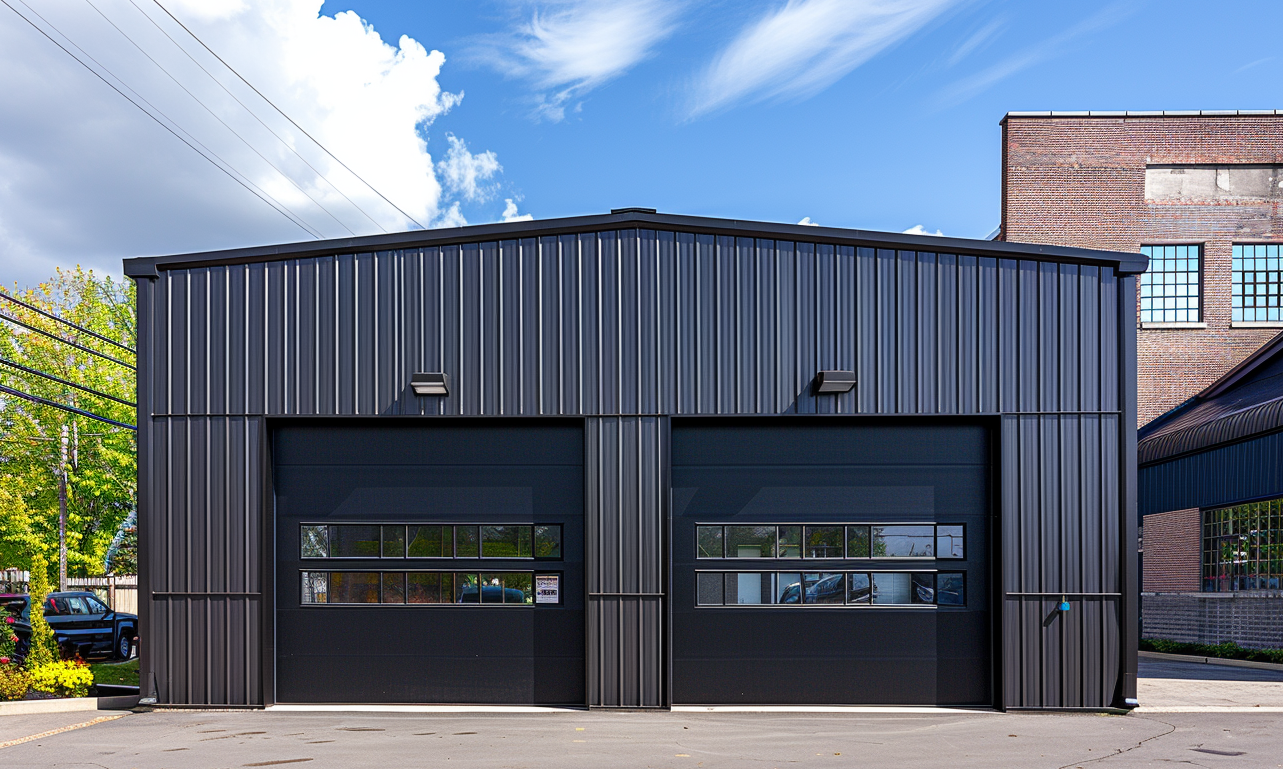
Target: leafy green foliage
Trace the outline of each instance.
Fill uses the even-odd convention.
[[[88,665],[76,660],[60,660],[29,668],[32,689],[67,697],[84,697],[88,695],[89,689],[94,682],[93,674]]]
[[[44,607],[50,588],[47,564],[42,556],[38,554],[33,556],[29,592],[29,621],[31,628],[31,636],[25,664],[29,670],[54,662],[58,657],[53,633],[44,616]]]
[[[1164,653],[1275,663],[1283,664],[1283,649],[1249,649],[1241,647],[1233,642],[1225,642],[1218,644],[1199,644],[1157,639],[1141,639],[1139,646],[1140,650]]]
[[[0,393],[0,567],[26,568],[38,552],[57,563],[62,427],[67,427],[68,526],[68,574],[75,577],[103,575],[107,549],[136,502],[136,443],[133,431]],[[0,358],[132,402],[135,394],[135,371],[58,341],[69,340],[131,364],[135,361],[130,353],[8,301],[0,300],[0,312],[46,332],[55,339],[0,319]],[[132,348],[136,342],[133,283],[117,282],[80,269],[59,272],[52,280],[29,289],[5,291],[16,298]],[[136,416],[132,407],[24,372],[7,365],[0,365],[0,385],[132,425]],[[132,557],[116,555],[116,564],[132,564]]]
[[[16,649],[18,638],[14,630],[15,618],[6,611],[0,610],[0,666],[16,664]]]
[[[0,701],[17,700],[25,697],[30,688],[30,675],[18,665],[11,664],[9,665],[0,665]]]

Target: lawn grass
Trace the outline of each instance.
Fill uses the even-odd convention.
[[[93,674],[95,684],[105,684],[139,686],[139,659],[136,657],[130,661],[122,663],[105,663],[91,664],[90,669]]]

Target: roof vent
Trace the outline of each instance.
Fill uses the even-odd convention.
[[[611,209],[611,215],[633,213],[656,214],[657,212],[656,208],[633,207],[629,207],[625,208]]]

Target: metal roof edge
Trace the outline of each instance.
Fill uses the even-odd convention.
[[[1257,438],[1283,429],[1283,395],[1216,418],[1207,422],[1152,436],[1138,441],[1137,450],[1138,466],[1148,466],[1175,460],[1190,455]]]
[[[1074,111],[1059,110],[1037,111],[1008,111],[999,123],[1009,118],[1094,118],[1123,117],[1132,118],[1155,117],[1214,117],[1237,116],[1270,116],[1283,115],[1283,110],[1267,110],[1096,110]]]
[[[1141,254],[1039,244],[983,240],[850,229],[621,210],[617,213],[505,223],[496,223],[314,241],[124,259],[125,275],[154,278],[157,270],[226,264],[238,264],[350,253],[360,253],[499,240],[509,240],[591,232],[606,229],[669,229],[694,233],[871,247],[1088,264],[1112,267],[1121,275],[1140,274],[1148,267],[1148,258]]]
[[[1198,394],[1194,397],[1201,399],[1213,398],[1232,388],[1244,378],[1266,363],[1276,354],[1283,350],[1283,332],[1279,332]]]

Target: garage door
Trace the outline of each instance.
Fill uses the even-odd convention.
[[[988,570],[987,435],[981,426],[872,425],[854,421],[778,420],[674,422],[672,449],[673,701],[680,704],[813,704],[990,705],[992,701]]]
[[[433,424],[283,426],[273,433],[276,507],[276,701],[299,703],[428,703],[581,704],[585,701],[584,656],[582,427],[576,422],[456,421]]]

